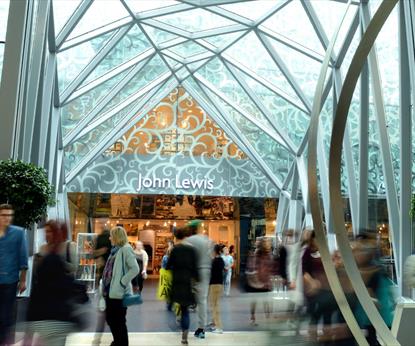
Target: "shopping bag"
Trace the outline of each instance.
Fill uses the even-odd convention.
[[[172,274],[170,270],[168,270],[161,268],[159,274],[159,284],[157,292],[157,298],[160,300],[169,301],[170,299],[170,295],[172,283]]]

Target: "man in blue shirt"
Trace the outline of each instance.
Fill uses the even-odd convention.
[[[26,273],[28,266],[28,261],[27,244],[23,228],[11,225],[14,215],[14,211],[11,205],[1,203],[0,208],[0,345],[7,345],[11,343],[10,332],[14,322],[14,309],[16,301],[16,295],[17,291],[21,293],[26,290]]]

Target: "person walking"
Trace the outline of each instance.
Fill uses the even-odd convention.
[[[212,328],[212,332],[217,333],[223,333],[221,318],[220,307],[220,302],[223,291],[224,272],[225,268],[225,263],[221,255],[221,247],[218,243],[214,247],[214,257],[212,262],[210,284],[209,291],[210,305],[212,313],[213,319],[214,328]]]
[[[112,246],[111,252],[104,269],[103,274],[103,292],[106,304],[106,321],[110,328],[114,340],[110,346],[128,346],[129,342],[126,321],[127,308],[123,306],[123,297],[127,294],[132,294],[132,289],[131,280],[139,273],[139,269],[134,252],[132,248],[128,243],[127,233],[124,228],[118,226],[110,230],[110,238]]]
[[[207,312],[208,294],[211,271],[211,262],[212,244],[208,237],[203,232],[200,220],[192,220],[186,227],[192,236],[186,239],[186,242],[194,247],[197,255],[197,267],[199,274],[199,279],[200,279],[196,285],[196,297],[198,320],[198,327],[194,334],[195,337],[201,338],[205,338],[205,328],[207,324]]]
[[[172,270],[173,277],[172,282],[171,301],[180,305],[181,318],[180,320],[182,332],[181,344],[188,344],[188,334],[190,323],[189,306],[195,303],[195,298],[193,292],[193,281],[199,281],[199,275],[196,264],[197,262],[197,254],[192,246],[183,241],[187,235],[187,230],[180,228],[176,232],[176,237],[177,241],[170,254],[166,268]]]
[[[0,207],[0,345],[7,345],[13,343],[14,337],[10,334],[14,324],[14,315],[16,300],[16,291],[23,293],[26,289],[26,273],[28,266],[28,258],[27,243],[24,231],[22,228],[15,226],[11,224],[14,216],[14,210],[12,206],[8,204],[1,204]]]
[[[133,282],[134,286],[138,287],[138,292],[141,293],[143,288],[144,281],[147,277],[147,270],[148,262],[149,258],[147,253],[144,249],[143,243],[141,241],[137,241],[136,244],[136,248],[134,252],[135,252],[137,262],[140,269],[140,272],[136,277]]]
[[[76,250],[76,244],[68,239],[68,232],[67,227],[65,223],[60,223],[54,220],[49,220],[44,226],[46,243],[41,246],[39,252],[37,260],[44,257],[51,253],[55,253],[60,256],[64,262],[65,266],[65,270],[71,275],[75,277],[78,267],[78,262]],[[56,244],[55,233],[58,228],[63,240]],[[34,266],[38,265],[36,263]]]
[[[96,264],[96,278],[95,282],[98,289],[97,317],[97,322],[93,341],[93,345],[100,345],[101,341],[101,336],[105,329],[105,306],[101,282],[102,274],[111,251],[112,246],[110,239],[110,232],[109,228],[104,228],[97,238],[94,249],[93,254]]]
[[[74,304],[77,292],[75,288],[73,273],[68,268],[68,264],[62,256],[61,251],[63,245],[66,241],[67,233],[65,224],[61,224],[56,221],[52,220],[46,223],[45,228],[47,231],[47,250],[40,258],[36,269],[35,278],[27,313],[28,327],[26,331],[25,341],[25,345],[31,344],[33,334],[38,333],[42,345],[49,346],[65,346],[66,338],[70,332],[74,331],[78,321],[77,321]],[[84,302],[88,299],[85,293]]]
[[[232,271],[232,269],[234,265],[234,260],[232,256],[230,255],[228,247],[224,247],[223,250],[223,258],[222,256],[225,265],[224,270],[224,292],[225,296],[229,296],[231,287]]]

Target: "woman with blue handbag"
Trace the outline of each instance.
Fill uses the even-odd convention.
[[[139,268],[133,250],[129,244],[125,229],[118,226],[110,230],[110,238],[112,246],[111,252],[106,264],[102,277],[103,289],[106,305],[106,320],[110,328],[114,340],[110,346],[128,346],[128,333],[126,323],[126,318],[127,306],[140,303],[141,299],[138,295],[133,295],[131,281],[139,272]]]

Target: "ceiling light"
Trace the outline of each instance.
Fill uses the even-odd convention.
[[[150,225],[150,221],[147,221],[146,224],[146,226],[149,226]]]

